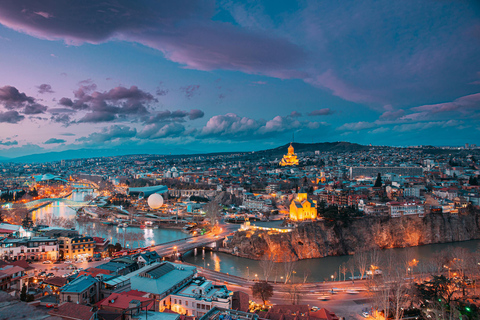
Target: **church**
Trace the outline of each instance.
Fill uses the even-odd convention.
[[[308,199],[307,193],[303,191],[300,191],[290,205],[290,219],[294,221],[300,221],[312,219],[317,219],[317,201],[312,200]]]
[[[287,155],[284,155],[284,156],[280,162],[280,166],[287,166],[298,165],[299,163],[299,161],[296,154],[294,153],[294,149],[291,143],[289,147],[288,146],[288,151]]]

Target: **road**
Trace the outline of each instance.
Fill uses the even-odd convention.
[[[86,269],[91,267],[95,267],[101,264],[108,262],[107,260],[103,260],[97,261],[87,262],[71,263],[67,264],[63,262],[59,264],[50,264],[36,263],[32,263],[29,265],[35,268],[35,273],[37,274],[43,271],[48,273],[52,273],[56,276],[61,276],[64,274],[69,273],[73,271],[73,269],[67,269],[67,265],[68,266],[72,264],[78,268]]]
[[[197,247],[207,246],[213,242],[222,240],[227,236],[239,228],[239,225],[225,224],[219,224],[220,231],[214,234],[210,233],[203,235],[173,241],[163,244],[155,245],[154,250],[161,256],[170,256],[176,253],[184,253],[193,249]]]
[[[296,285],[296,290],[300,299],[299,304],[307,304],[311,307],[315,306],[321,308],[323,307],[347,319],[365,319],[360,315],[364,309],[370,308],[370,304],[368,298],[368,293],[365,289],[365,281],[356,281],[353,284],[350,280],[345,282],[304,283]],[[261,301],[252,297],[251,287],[256,281],[218,272],[205,268],[197,267],[199,275],[213,281],[218,285],[225,284],[231,291],[242,291],[248,294],[251,299],[260,303]],[[272,304],[291,304],[292,302],[290,298],[292,290],[292,285],[286,285],[282,283],[272,283],[274,295],[268,302]]]

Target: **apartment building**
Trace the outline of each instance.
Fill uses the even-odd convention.
[[[59,255],[59,247],[56,239],[44,237],[23,237],[25,238],[13,239],[6,238],[0,241],[0,257],[5,260],[33,260],[37,261],[48,260],[54,261],[58,259]]]
[[[60,259],[69,259],[82,260],[87,259],[93,256],[94,249],[96,245],[95,241],[92,237],[84,236],[79,236],[77,237],[59,237],[58,240],[59,251],[60,255]]]

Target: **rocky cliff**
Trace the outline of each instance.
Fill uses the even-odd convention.
[[[295,260],[323,257],[333,255],[340,255],[353,254],[358,247],[373,245],[383,248],[407,247],[427,244],[442,243],[480,239],[480,216],[479,212],[455,217],[448,214],[430,214],[422,218],[418,217],[385,218],[367,217],[346,222],[319,221],[302,223],[290,233],[277,233],[259,230],[240,231],[234,234],[233,239],[228,243],[228,248],[237,252],[239,256],[254,259],[259,259],[274,252],[276,261]]]

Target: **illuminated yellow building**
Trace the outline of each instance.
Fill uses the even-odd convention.
[[[288,154],[283,157],[279,164],[282,166],[287,166],[298,165],[299,163],[299,161],[296,154],[294,153],[294,149],[292,145],[290,143],[290,146],[288,148]]]
[[[290,207],[290,219],[296,221],[301,221],[309,219],[317,219],[317,201],[311,200],[307,198],[307,193],[300,192],[295,199],[291,202]]]

